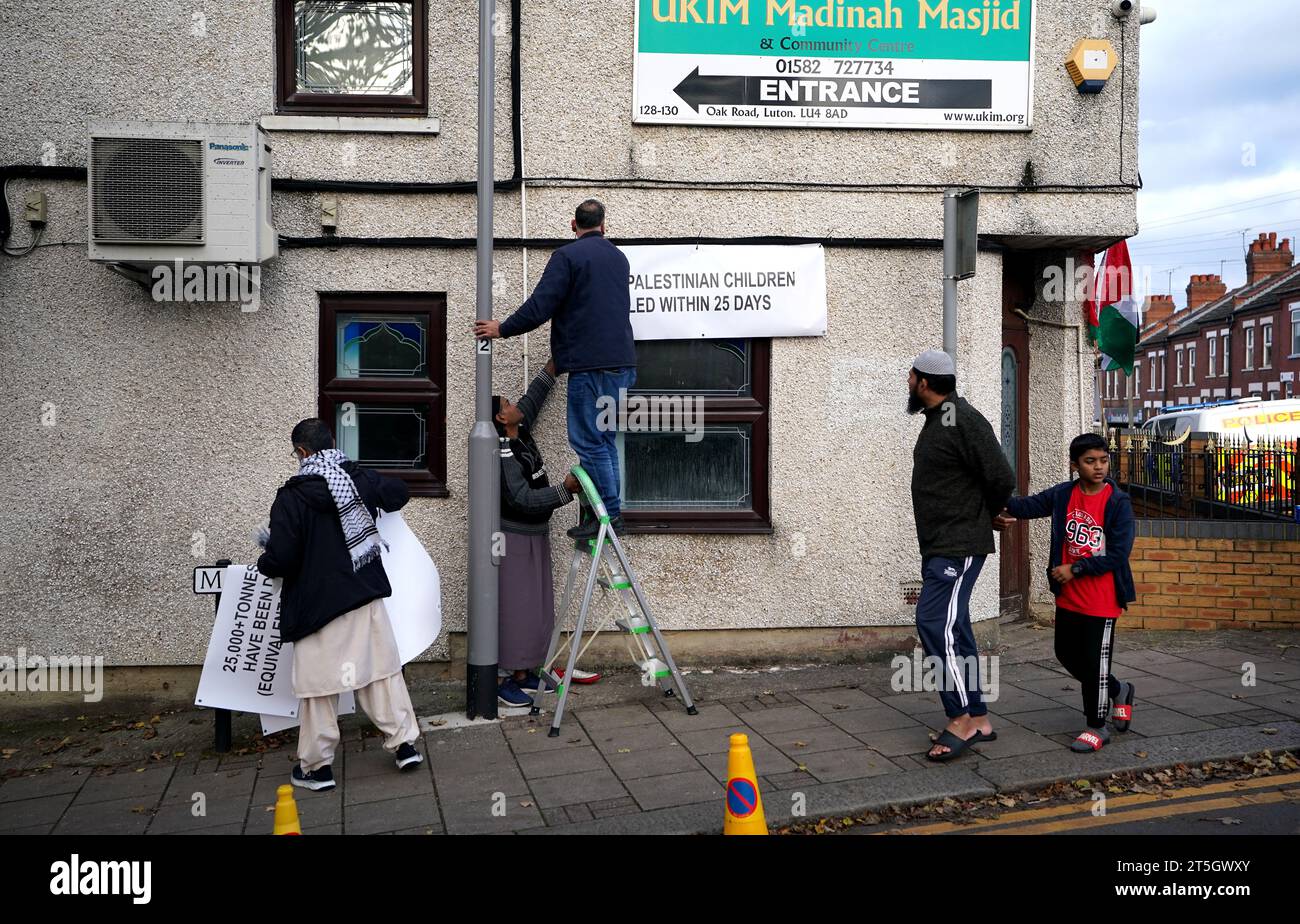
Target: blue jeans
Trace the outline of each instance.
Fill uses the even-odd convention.
[[[635,366],[612,370],[590,370],[570,373],[568,382],[567,421],[569,441],[582,466],[591,478],[611,518],[621,513],[619,462],[616,440],[621,391],[630,389],[637,379]]]

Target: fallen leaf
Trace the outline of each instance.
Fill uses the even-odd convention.
[[[14,754],[18,753],[20,749],[14,748],[5,748],[0,750],[0,758],[7,760]]]
[[[1149,752],[1143,751],[1136,752],[1136,756],[1140,758],[1146,758]]]
[[[521,807],[531,807],[534,803],[530,801],[522,801],[519,803]]]
[[[631,748],[619,748],[616,753],[631,753]]]

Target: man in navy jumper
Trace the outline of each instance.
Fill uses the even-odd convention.
[[[635,381],[636,353],[630,320],[629,265],[625,256],[605,238],[605,208],[599,201],[590,198],[579,205],[571,224],[576,240],[558,249],[551,257],[535,290],[527,301],[505,321],[475,321],[474,332],[477,338],[511,337],[531,331],[551,320],[551,351],[558,373],[568,373],[567,424],[570,444],[598,490],[616,531],[622,530],[619,465],[615,429],[605,425],[602,405],[622,408],[622,400]],[[594,538],[600,525],[593,520],[568,531],[573,538]]]

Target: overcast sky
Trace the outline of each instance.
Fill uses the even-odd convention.
[[[1247,242],[1265,230],[1294,240],[1300,229],[1300,14],[1300,1],[1228,3],[1205,0],[1153,0],[1158,20],[1141,28],[1140,71],[1140,167],[1144,189],[1138,193],[1139,235],[1128,242],[1139,280],[1149,267],[1153,292],[1167,292],[1171,268],[1175,302],[1183,306],[1189,274],[1221,272],[1230,289],[1245,282],[1241,231],[1247,230]]]

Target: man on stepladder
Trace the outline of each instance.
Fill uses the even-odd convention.
[[[474,332],[477,338],[513,337],[530,331],[551,320],[551,351],[558,374],[568,373],[567,420],[569,442],[599,492],[615,532],[622,532],[619,462],[616,444],[616,429],[603,424],[609,406],[621,408],[627,391],[633,387],[636,375],[636,353],[630,318],[629,265],[625,256],[605,238],[605,208],[598,200],[587,199],[578,206],[571,224],[576,240],[558,249],[551,257],[532,296],[505,321],[475,321]],[[595,538],[600,525],[594,518],[567,531],[575,539]]]
[[[938,658],[944,665],[941,699],[949,722],[926,756],[943,762],[957,757],[972,743],[996,740],[979,687],[978,655],[970,619],[969,600],[986,556],[994,551],[993,518],[1003,510],[1015,487],[1014,474],[988,421],[956,392],[955,363],[944,351],[928,350],[917,356],[909,375],[908,413],[925,413],[925,422],[915,447],[911,491],[922,562],[923,586],[917,605],[917,630],[926,656]]]

